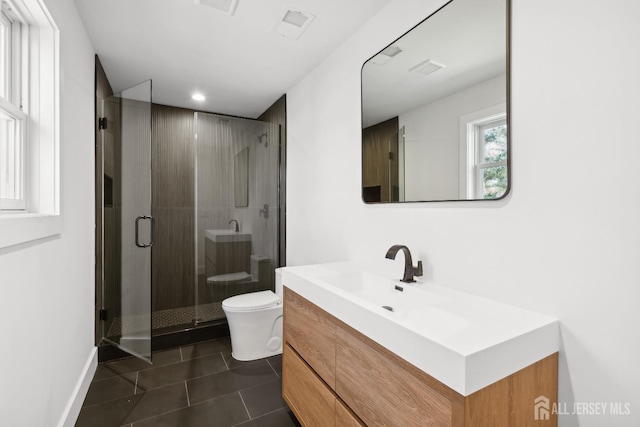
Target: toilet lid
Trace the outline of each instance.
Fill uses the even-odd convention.
[[[237,282],[247,280],[251,278],[249,274],[245,272],[237,272],[235,273],[230,273],[212,276],[208,277],[207,280],[208,283],[218,283],[233,282]]]
[[[277,304],[281,300],[273,291],[268,290],[266,291],[250,292],[225,299],[222,303],[223,307],[236,311],[247,311],[256,310],[269,307]]]

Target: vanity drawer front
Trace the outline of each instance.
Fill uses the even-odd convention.
[[[288,344],[283,347],[283,366],[282,393],[283,397],[302,425],[306,427],[323,427],[336,426],[335,419],[336,397],[332,392],[322,381],[306,364]],[[336,424],[341,427],[344,424]]]
[[[216,265],[209,259],[207,258],[205,261],[205,274],[207,278],[216,275],[217,273]]]
[[[369,426],[387,426],[392,425],[432,427],[460,425],[458,410],[463,407],[463,397],[454,392],[415,367],[349,327],[340,325],[337,329],[337,349],[336,394]]]
[[[335,389],[336,353],[336,320],[326,312],[289,289],[285,287],[284,292],[284,338],[315,371],[331,388]]]
[[[216,258],[216,243],[211,240],[212,239],[206,238],[205,239],[205,258],[209,259],[211,262],[215,264]]]
[[[350,410],[347,407],[340,399],[336,399],[336,405],[335,409],[336,413],[336,427],[366,427],[356,416],[352,414]]]

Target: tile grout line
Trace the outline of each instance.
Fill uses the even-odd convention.
[[[184,362],[184,359],[182,351],[182,347],[179,347],[179,350],[181,358],[181,362]]]
[[[240,391],[237,391],[237,392],[240,397],[244,407],[250,420],[254,418],[251,417],[251,414],[249,412],[245,402]]]
[[[224,363],[227,370],[230,370],[229,366],[226,361],[223,353],[222,352],[218,353],[221,355],[223,362]]]
[[[185,389],[187,400],[187,402],[189,407],[191,406],[190,401],[188,389],[187,382],[185,379],[184,383],[185,385]]]
[[[134,389],[134,395],[137,394],[137,388],[139,376],[139,372],[141,371],[137,371],[136,373],[136,377]]]
[[[260,420],[262,418],[277,412],[279,411],[286,410],[286,408],[279,408],[274,410],[258,416],[254,418],[251,418],[248,420],[241,421],[241,422],[230,427],[236,427],[244,425],[248,423],[248,421],[256,420]]]
[[[271,364],[268,358],[266,361],[267,363],[271,368],[278,378],[280,378],[280,376],[273,366]]]

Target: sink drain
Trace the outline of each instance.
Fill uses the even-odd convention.
[[[387,310],[392,312],[394,311],[393,307],[389,306],[385,306],[387,305],[381,307]]]

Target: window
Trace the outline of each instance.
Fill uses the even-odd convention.
[[[60,233],[62,223],[59,208],[59,31],[41,0],[0,0],[0,240],[0,248]]]
[[[0,15],[0,210],[25,210],[26,204],[24,182],[24,124],[26,116],[21,108],[22,87],[21,83],[22,57],[22,21],[13,6],[3,0]]]
[[[498,199],[506,194],[508,187],[508,171],[507,167],[508,151],[508,140],[506,108],[506,104],[500,104],[460,117],[460,197],[464,199]]]
[[[24,21],[18,12],[16,7],[5,0],[1,2],[0,23],[0,210],[26,210],[25,183],[25,134],[24,130],[26,115],[22,110],[22,97],[25,90],[22,83],[22,72],[26,51],[22,50],[23,38],[27,35],[23,31]]]
[[[15,117],[0,109],[0,197],[1,195],[0,205],[3,210],[24,210],[26,206],[24,191],[24,150],[23,129],[24,119]]]
[[[475,176],[476,187],[475,192],[476,198],[489,199],[495,199],[504,195],[507,189],[507,129],[506,118],[500,118],[498,119],[492,119],[483,123],[474,125],[476,160],[475,168],[476,178]]]

